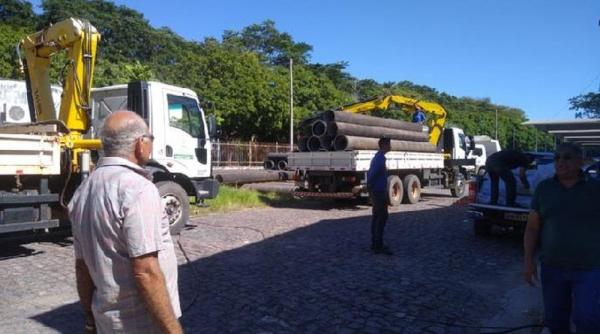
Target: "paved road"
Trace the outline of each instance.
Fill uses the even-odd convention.
[[[391,213],[386,233],[386,241],[395,252],[395,256],[372,255],[369,251],[369,208],[365,206],[337,207],[331,203],[311,203],[307,205],[250,210],[199,217],[181,234],[180,241],[191,265],[179,250],[181,306],[186,309],[182,321],[188,333],[467,333],[494,332],[500,329],[477,329],[468,326],[517,326],[539,319],[539,309],[531,306],[533,301],[514,296],[523,289],[520,279],[521,248],[519,236],[501,235],[486,239],[474,238],[469,224],[464,222],[465,209],[443,193],[429,193],[419,204],[402,207]],[[0,250],[0,331],[8,333],[34,333],[79,332],[82,324],[74,283],[73,257],[70,237],[27,238],[16,244],[3,242]],[[540,297],[536,290],[527,290],[533,299]]]

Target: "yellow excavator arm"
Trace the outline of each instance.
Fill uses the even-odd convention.
[[[429,135],[429,142],[436,146],[443,132],[447,114],[446,110],[439,103],[423,101],[411,98],[395,95],[390,95],[388,96],[380,97],[344,106],[340,109],[348,112],[355,113],[367,112],[375,110],[384,110],[388,109],[390,105],[394,104],[407,113],[412,113],[416,111],[417,107],[421,108],[423,112],[432,115],[428,119],[427,124],[430,130]]]
[[[53,25],[46,29],[30,35],[21,40],[18,47],[21,64],[26,78],[32,122],[40,122],[57,120],[63,123],[70,132],[61,139],[66,147],[78,149],[96,149],[100,147],[100,140],[90,140],[82,139],[81,135],[89,129],[91,108],[90,99],[97,44],[100,38],[98,31],[88,22],[80,19],[69,18]],[[51,57],[61,50],[66,50],[67,55],[66,74],[64,81],[59,114],[57,119],[51,94],[51,86],[49,74]]]

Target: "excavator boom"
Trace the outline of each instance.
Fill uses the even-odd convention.
[[[395,95],[390,95],[388,96],[380,97],[344,106],[340,109],[352,113],[358,113],[367,112],[375,110],[387,110],[393,103],[402,110],[408,113],[412,113],[419,107],[424,112],[431,115],[428,119],[427,124],[430,130],[429,135],[429,142],[436,146],[443,132],[447,114],[446,110],[439,103],[423,101],[411,98]]]

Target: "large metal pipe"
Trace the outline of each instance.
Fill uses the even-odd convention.
[[[321,149],[321,145],[320,140],[318,136],[312,136],[308,139],[307,146],[310,152],[311,151],[318,151]]]
[[[300,137],[297,143],[298,147],[298,150],[301,152],[305,152],[309,151],[308,148],[307,144],[309,137],[303,136],[304,137]]]
[[[378,143],[379,139],[375,138],[362,137],[339,135],[334,139],[334,148],[336,151],[353,150],[378,150]],[[391,151],[431,152],[435,152],[437,148],[428,142],[416,142],[395,140],[391,140]]]
[[[319,138],[321,149],[328,151],[332,150],[333,148],[333,142],[334,136],[324,135],[322,136],[319,137]]]
[[[240,185],[248,183],[260,182],[277,181],[281,180],[281,175],[282,175],[280,171],[254,170],[236,170],[234,171],[221,171],[216,173],[215,178],[221,183],[225,184]]]
[[[345,135],[362,137],[379,138],[383,136],[391,139],[411,141],[422,142],[427,142],[429,139],[429,134],[426,132],[417,132],[399,129],[388,128],[376,126],[368,126],[349,123],[339,122],[328,122],[328,135],[334,137],[338,135]]]
[[[344,111],[337,110],[335,111],[326,111],[323,115],[323,119],[328,122],[332,122],[332,121],[349,123],[370,126],[378,126],[388,128],[392,128],[418,132],[422,132],[422,125],[417,123],[413,123],[397,120],[364,115],[356,114]]]
[[[273,170],[275,167],[275,162],[272,160],[265,160],[263,165],[265,170]]]
[[[299,123],[298,127],[299,131],[300,136],[308,136],[312,135],[312,125],[316,120],[321,119],[321,118],[320,114],[318,117],[313,117],[305,119]]]
[[[317,136],[322,136],[326,134],[327,132],[327,122],[326,122],[322,120],[316,120],[312,125],[312,135]]]
[[[277,164],[277,168],[280,170],[286,170],[288,165],[288,164],[287,160],[280,160]]]

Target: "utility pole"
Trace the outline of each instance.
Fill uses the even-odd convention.
[[[513,125],[512,132],[512,148],[515,149],[515,128]]]
[[[495,140],[499,139],[498,138],[498,111],[496,107],[495,112]]]
[[[294,128],[293,130],[294,124],[293,101],[294,94],[293,91],[293,60],[291,57],[289,60],[290,88],[290,152],[292,152],[294,147]]]

